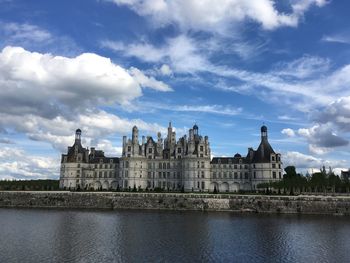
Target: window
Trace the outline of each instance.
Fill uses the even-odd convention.
[[[203,146],[200,146],[200,151],[203,151],[204,147],[203,149]]]
[[[271,157],[272,161],[275,161],[275,156],[273,156]]]
[[[274,162],[272,165],[272,168],[276,168],[276,164]]]
[[[236,172],[234,172],[234,179],[237,179],[238,177],[238,173]]]
[[[213,172],[213,178],[216,178],[216,172]]]
[[[234,169],[237,169],[237,165],[234,165]]]
[[[255,170],[253,174],[255,180],[256,177],[256,173]]]
[[[125,168],[129,168],[129,162],[127,160],[125,163]]]
[[[170,169],[170,163],[167,163],[167,169]]]
[[[245,175],[245,179],[248,179],[248,173],[246,171],[244,177]]]
[[[181,148],[178,148],[177,153],[181,153]]]
[[[128,146],[128,150],[130,153],[131,149],[131,146]]]
[[[276,172],[273,172],[273,177],[275,180],[276,176]]]
[[[204,168],[205,167],[204,162],[201,162],[201,168]]]
[[[205,187],[205,182],[201,182],[202,188],[204,191]]]
[[[201,177],[204,178],[204,171],[201,171]]]
[[[152,148],[149,148],[148,151],[148,153],[152,153]]]
[[[159,163],[159,169],[162,169],[162,163]]]

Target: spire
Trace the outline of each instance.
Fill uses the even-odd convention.
[[[195,136],[198,135],[198,127],[196,123],[195,124],[193,127],[193,131]]]
[[[262,140],[267,140],[268,136],[267,135],[267,128],[264,124],[261,128],[261,140],[264,141]]]
[[[77,129],[75,133],[75,140],[76,142],[80,142],[81,140],[81,130],[79,129]]]

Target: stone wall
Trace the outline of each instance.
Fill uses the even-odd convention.
[[[63,191],[53,192],[20,192],[2,191],[0,194],[0,207],[66,208],[110,209],[140,209],[183,210],[220,211],[252,212],[257,213],[289,213],[312,214],[327,214],[350,215],[350,196],[271,196],[259,195],[197,194],[163,193],[137,193],[83,192],[67,192]]]

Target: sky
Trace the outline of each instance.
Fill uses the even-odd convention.
[[[196,123],[200,134],[209,136],[212,156],[232,156],[238,152],[245,156],[248,147],[258,148],[260,140],[260,128],[264,123],[268,128],[269,140],[275,151],[281,153],[284,166],[293,165],[302,173],[317,171],[322,166],[331,167],[337,173],[350,167],[350,36],[349,1],[321,0],[261,0],[257,1],[235,0],[62,0],[58,1],[36,0],[0,0],[0,179],[16,179],[59,178],[60,157],[74,141],[74,132],[79,127],[82,131],[83,147],[94,147],[104,150],[107,156],[121,156],[122,135],[130,136],[132,127],[137,124],[141,135],[156,137],[159,130],[165,138],[167,125],[171,121],[179,139]]]

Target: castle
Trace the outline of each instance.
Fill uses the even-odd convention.
[[[133,127],[131,140],[123,135],[122,157],[106,157],[103,152],[94,148],[88,149],[83,147],[81,143],[81,129],[76,130],[74,146],[68,147],[68,154],[62,154],[60,176],[60,189],[108,190],[145,189],[151,190],[160,189],[175,191],[208,191],[233,192],[241,190],[255,190],[258,184],[266,182],[276,181],[282,179],[282,168],[281,155],[275,152],[269,143],[267,129],[265,125],[261,127],[261,141],[258,149],[248,148],[248,154],[244,157],[237,153],[232,157],[215,157],[211,160],[211,152],[208,136],[201,136],[197,124],[190,129],[188,134],[176,140],[176,134],[170,122],[165,140],[159,132],[155,141],[152,137],[142,137],[141,145],[139,139],[139,132],[137,126]]]

